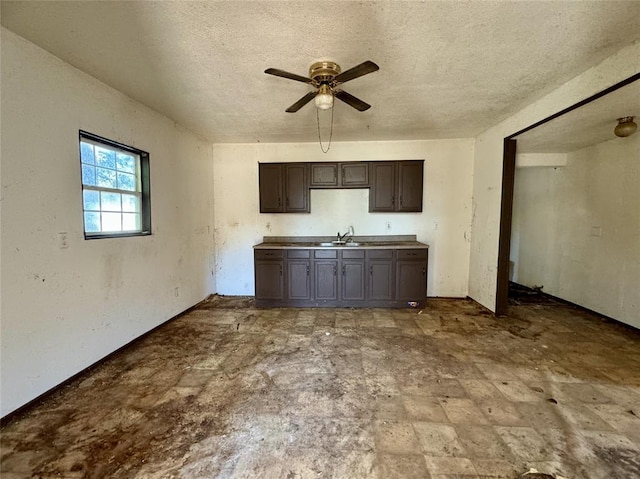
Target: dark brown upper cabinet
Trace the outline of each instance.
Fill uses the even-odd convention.
[[[313,188],[364,188],[369,187],[369,164],[366,162],[351,162],[337,163],[334,162],[330,163],[311,163],[311,175],[310,186]]]
[[[298,212],[309,213],[309,163],[259,163],[259,185],[260,213],[293,213]]]
[[[369,212],[421,212],[423,197],[423,176],[424,160],[408,160],[410,161],[374,162],[369,163],[369,169],[371,188],[369,198]]]
[[[405,161],[370,162],[280,163],[259,163],[259,193],[261,213],[310,213],[309,188],[370,188],[369,212],[422,212],[423,192],[423,176],[424,160],[407,160]]]

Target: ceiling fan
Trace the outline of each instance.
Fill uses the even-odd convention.
[[[343,72],[338,64],[330,61],[321,61],[312,64],[309,70],[309,77],[303,76],[272,68],[268,68],[264,73],[309,84],[316,89],[308,93],[288,108],[286,112],[291,113],[295,112],[314,99],[317,108],[323,110],[332,109],[334,96],[359,111],[365,111],[372,106],[339,88],[341,84],[351,80],[379,70],[379,66],[369,60]]]

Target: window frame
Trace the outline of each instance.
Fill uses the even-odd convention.
[[[85,240],[108,238],[147,236],[152,235],[151,224],[150,183],[150,178],[149,153],[140,149],[105,138],[83,130],[79,130],[78,148],[80,164],[80,171],[82,218],[84,236]],[[135,179],[140,182],[140,231],[112,232],[87,232],[84,217],[84,197],[85,185],[82,180],[82,160],[81,145],[84,140],[109,148],[113,148],[137,155],[139,158],[139,177]],[[125,193],[133,193],[128,191],[103,187],[95,187],[87,185],[89,191],[99,191]]]

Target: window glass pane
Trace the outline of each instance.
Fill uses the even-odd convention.
[[[84,212],[84,218],[85,232],[90,233],[100,232],[100,213],[94,212]]]
[[[118,152],[116,156],[117,168],[118,170],[123,171],[130,173],[136,173],[136,160],[134,156],[124,153]]]
[[[123,190],[136,191],[136,180],[135,175],[131,174],[118,172],[117,177],[118,188]]]
[[[127,212],[140,212],[140,204],[139,199],[136,195],[132,195],[122,194],[122,211]]]
[[[133,213],[123,213],[122,217],[123,231],[138,231],[141,229],[140,224],[140,215]]]
[[[116,152],[112,150],[97,146],[95,147],[96,155],[96,164],[103,167],[115,169],[116,165],[115,156],[116,158]]]
[[[94,186],[96,185],[96,171],[95,167],[88,165],[82,164],[82,184]]]
[[[101,200],[101,207],[102,211],[121,211],[121,202],[120,197],[122,196],[118,193],[104,192],[100,192]]]
[[[102,212],[102,232],[118,232],[122,231],[121,220],[121,213],[108,213]]]
[[[117,187],[116,178],[116,171],[102,168],[96,168],[97,175],[97,182],[96,180],[97,186],[107,187],[115,189]]]
[[[115,142],[81,131],[79,140],[81,166],[83,211],[85,226],[86,238],[114,235],[143,233],[143,222],[146,228],[149,221],[148,200],[141,192],[148,191],[148,154],[131,147],[119,147]]]
[[[98,191],[88,190],[83,190],[83,200],[84,210],[89,210],[100,211],[100,195]]]
[[[81,142],[81,161],[84,163],[93,164],[95,163],[94,152],[94,148],[92,144]]]

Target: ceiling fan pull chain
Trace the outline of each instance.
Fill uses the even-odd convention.
[[[331,116],[330,135],[329,142],[327,147],[326,150],[324,149],[320,133],[319,114],[318,109],[316,109],[317,122],[318,134],[319,141],[321,148],[322,152],[326,154],[329,150],[331,145],[332,137],[333,125],[333,121],[334,109],[336,108],[331,108]]]

